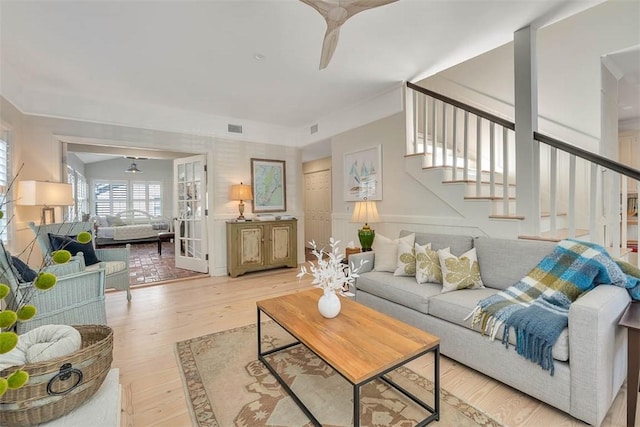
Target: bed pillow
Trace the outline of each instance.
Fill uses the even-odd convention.
[[[107,215],[106,220],[108,224],[108,226],[113,227],[118,226],[122,226],[126,225],[123,220],[119,217],[115,216]]]
[[[420,245],[416,243],[415,245],[416,263],[416,280],[418,284],[429,283],[435,283],[442,284],[442,272],[438,251],[431,249],[431,243],[427,243],[426,245]],[[449,252],[449,247],[442,250]]]
[[[476,249],[473,248],[458,257],[445,250],[439,250],[438,254],[442,271],[443,284],[442,293],[458,290],[485,288],[481,279],[477,258]]]
[[[85,260],[85,265],[89,266],[100,262],[95,252],[92,242],[85,243],[81,243],[76,240],[76,236],[57,235],[48,233],[48,236],[53,250],[67,249],[74,257],[78,252],[82,252]]]
[[[382,235],[376,235],[372,248],[375,253],[375,260],[374,271],[396,272],[395,271],[397,267],[398,251],[398,247],[401,240],[412,245],[413,245],[415,238],[415,234],[413,233],[401,238],[392,240]]]

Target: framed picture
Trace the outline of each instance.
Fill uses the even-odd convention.
[[[369,200],[382,200],[382,148],[380,144],[378,146],[362,150],[344,154],[344,172],[343,176],[344,190],[344,201],[359,201],[364,199],[365,197]]]
[[[252,212],[257,213],[286,211],[286,184],[285,161],[277,160],[257,159],[251,158],[251,173],[253,200],[252,207]]]

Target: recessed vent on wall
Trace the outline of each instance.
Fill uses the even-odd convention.
[[[318,124],[315,124],[310,127],[310,133],[313,134],[318,132]]]
[[[240,125],[228,124],[228,132],[231,133],[237,133],[242,134],[242,125]]]

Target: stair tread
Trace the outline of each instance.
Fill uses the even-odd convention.
[[[524,220],[525,218],[524,216],[516,215],[489,215],[489,218],[492,219],[497,219],[516,220]]]
[[[470,184],[476,184],[476,180],[446,180],[441,182],[444,184],[455,184],[459,183]],[[502,186],[505,185],[501,182],[496,181],[494,184],[497,186]],[[491,181],[481,181],[481,184],[484,184],[489,185]],[[515,187],[515,184],[509,183],[508,186],[511,187]]]
[[[455,168],[451,165],[437,165],[433,166],[422,166],[423,171],[424,170],[431,169],[446,168],[451,169]],[[484,173],[490,173],[490,171],[488,170],[483,169],[479,172]],[[463,167],[455,167],[462,172],[459,173],[463,173],[464,169]],[[474,169],[470,169],[469,172],[476,172],[478,171]],[[500,174],[500,172],[495,172],[496,174]]]
[[[542,212],[541,215],[541,217],[546,218],[551,216],[551,213],[549,212]],[[565,212],[559,212],[555,215],[558,216],[567,216],[567,213]]]
[[[467,200],[503,200],[504,198],[500,196],[492,196],[494,197],[488,196],[465,196],[464,199]],[[516,200],[516,198],[514,197],[508,197],[509,200]]]

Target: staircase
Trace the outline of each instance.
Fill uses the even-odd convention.
[[[626,255],[628,243],[638,242],[638,230],[631,237],[627,232],[628,209],[626,196],[629,182],[640,180],[640,171],[537,132],[530,136],[534,142],[533,171],[533,175],[524,182],[516,183],[516,165],[515,123],[413,84],[407,83],[405,106],[407,126],[406,156],[405,169],[410,176],[427,188],[464,218],[467,223],[494,237],[533,239],[557,241],[566,238],[575,238],[595,242],[610,248],[611,255],[620,256]],[[528,211],[518,205],[517,188],[527,186],[540,196],[530,204],[533,208]],[[534,226],[526,230],[523,224],[525,218],[532,219]]]

